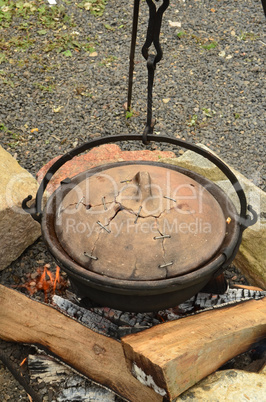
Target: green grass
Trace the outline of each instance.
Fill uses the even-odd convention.
[[[185,31],[181,31],[177,33],[177,37],[181,38],[181,37],[186,35],[186,32]]]
[[[0,52],[0,64],[7,61],[6,55],[4,53]]]
[[[134,114],[134,112],[130,110],[128,111],[126,111],[126,119],[130,119]]]
[[[216,48],[216,46],[219,44],[215,41],[212,42],[208,44],[205,44],[201,45],[201,49],[202,48],[206,50],[210,50]]]
[[[101,65],[99,66],[107,66],[107,67],[109,66],[117,60],[117,57],[115,56],[109,55],[111,56],[108,56],[102,60],[99,64]]]
[[[34,83],[34,85],[42,91],[44,92],[48,92],[50,93],[54,91],[55,87],[55,86],[56,85],[52,84],[46,86],[42,84],[38,83]]]
[[[0,123],[0,132],[4,133],[4,135],[7,135],[10,139],[11,137],[11,142],[8,142],[7,145],[12,148],[16,148],[20,143],[21,138],[22,139],[20,134],[10,131],[7,126],[6,127],[4,123]]]
[[[190,119],[187,124],[189,127],[193,127],[196,126],[198,118],[198,117],[195,113]]]
[[[0,123],[0,131],[2,131],[6,132],[8,130],[4,123]]]
[[[22,1],[0,0],[0,26],[5,28],[9,26],[13,20],[21,19],[22,21],[19,27],[20,29],[27,28],[33,24],[32,16],[35,18],[34,24],[35,24],[49,28],[54,28],[60,25],[72,22],[71,21],[71,16],[67,15],[66,11],[64,6],[57,6],[50,7],[47,1]]]
[[[0,85],[13,88],[20,85],[22,78],[20,74],[10,75],[3,72],[8,70],[9,65],[15,65],[17,70],[27,67],[32,60],[36,60],[34,69],[45,73],[52,72],[60,66],[63,58],[70,59],[79,54],[96,52],[94,47],[98,46],[96,32],[93,38],[89,37],[79,29],[79,14],[85,15],[92,19],[91,14],[98,18],[103,14],[107,0],[90,0],[90,7],[87,1],[74,1],[62,0],[60,5],[49,6],[47,0],[0,0],[0,64],[2,69],[0,73]],[[56,83],[53,79],[46,76],[46,79],[29,83],[43,94],[56,92],[57,88]],[[0,132],[8,138],[10,147],[16,147],[23,139],[15,139],[10,131],[1,127]],[[103,65],[109,67],[116,60],[116,56],[107,56],[103,61]],[[86,89],[79,94],[91,98],[92,94]],[[51,57],[47,57],[47,53],[51,53]],[[72,6],[67,8],[67,4]]]
[[[212,110],[208,108],[202,108],[203,113],[206,117],[211,118],[215,116],[216,115],[216,111]]]
[[[208,50],[214,49],[218,46],[218,42],[213,40],[212,38],[209,39],[203,38],[194,34],[191,34],[190,37],[195,40],[198,45],[199,45],[201,49]]]
[[[15,85],[12,79],[13,79],[14,75],[13,73],[8,73],[3,70],[0,70],[0,81],[1,83],[9,86],[13,88],[15,87]]]
[[[87,1],[89,0],[85,0],[80,3],[77,4],[78,7],[82,8],[91,12],[91,14],[97,17],[99,17],[103,15],[105,9],[106,3],[107,5],[107,0],[93,0]]]
[[[91,42],[89,38],[82,38],[73,33],[73,29],[76,25],[73,17],[63,5],[55,5],[50,7],[46,0],[17,1],[7,0],[0,0],[0,30],[3,29],[3,35],[0,36],[0,64],[8,61],[14,52],[25,52],[29,50],[37,49],[38,53],[49,52],[55,52],[61,54],[65,57],[72,57],[75,52],[95,52],[95,45]],[[91,7],[87,8],[89,3],[84,1],[74,5],[82,8],[97,16],[102,15],[106,2],[105,0],[90,0]],[[15,37],[9,37],[5,35],[6,28],[10,27],[12,23],[18,33]]]
[[[87,52],[92,52],[96,50],[88,37],[86,41],[79,41],[76,36],[77,35],[67,33],[63,34],[59,33],[60,34],[55,35],[53,41],[48,41],[48,42],[44,48],[44,51],[47,52],[56,51],[57,53],[61,53],[65,56],[71,58],[72,54],[71,50],[76,50],[78,51],[83,50]]]
[[[245,32],[241,31],[240,35],[238,37],[239,41],[240,40],[246,41],[249,40],[253,41],[259,38],[259,35],[257,35],[252,32]]]

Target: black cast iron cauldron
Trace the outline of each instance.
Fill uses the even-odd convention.
[[[244,192],[236,177],[226,165],[214,155],[199,147],[177,139],[163,136],[147,135],[148,141],[163,142],[190,149],[211,161],[225,174],[232,184],[240,201],[240,212],[238,213],[228,196],[215,184],[203,177],[186,169],[167,164],[147,162],[125,162],[96,167],[71,178],[66,178],[51,196],[42,212],[42,198],[46,187],[54,173],[65,163],[77,155],[96,146],[108,143],[122,141],[141,141],[143,136],[136,135],[120,135],[95,139],[75,149],[58,159],[46,174],[37,192],[34,207],[28,207],[27,203],[32,197],[23,200],[23,208],[41,223],[44,241],[57,263],[68,275],[74,289],[79,297],[87,297],[100,304],[121,310],[141,312],[155,311],[180,304],[197,293],[211,280],[221,273],[233,260],[240,245],[243,231],[256,222],[256,213],[247,204]],[[170,191],[168,195],[154,193],[165,186],[163,175],[171,176]],[[198,196],[193,199],[191,191],[201,195],[201,211],[197,210]],[[162,226],[162,217],[169,219],[169,224]],[[247,215],[247,209],[253,214],[252,218]],[[175,189],[175,199],[170,195]],[[146,231],[138,229],[142,224]],[[86,232],[86,227],[90,228],[90,234]],[[174,229],[176,221],[179,229]],[[126,228],[125,223],[132,222]]]

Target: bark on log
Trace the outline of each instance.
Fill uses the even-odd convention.
[[[118,394],[133,402],[148,401],[153,402],[162,401],[162,397],[155,393],[153,390],[142,384],[133,376],[127,366],[122,346],[120,342],[100,334],[96,333],[72,319],[62,314],[49,306],[32,300],[18,292],[0,285],[0,338],[7,341],[19,342],[42,345],[83,374],[95,381],[113,390]]]
[[[122,339],[125,353],[129,364],[135,372],[136,377],[144,383],[152,383],[158,388],[165,391],[170,401],[202,379],[217,369],[233,357],[248,350],[251,345],[257,341],[264,338],[266,334],[266,298],[257,301],[253,300],[225,308],[205,312],[178,320],[159,325],[140,333],[129,335]]]

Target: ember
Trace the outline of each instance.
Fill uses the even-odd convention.
[[[224,294],[220,295],[216,295],[205,293],[200,293],[178,306],[156,312],[144,313],[125,312],[107,307],[93,307],[89,305],[89,301],[85,299],[78,301],[73,293],[68,292],[68,297],[71,296],[72,301],[55,295],[50,302],[65,314],[79,321],[94,331],[118,339],[126,335],[143,331],[159,324],[180,319],[189,315],[194,315],[202,311],[206,311],[232,305],[250,300],[259,300],[266,296],[266,292],[240,288],[241,289],[228,288]]]
[[[42,291],[44,294],[44,301],[47,302],[52,298],[56,291],[59,293],[63,293],[68,286],[68,283],[66,279],[64,279],[60,273],[60,269],[57,265],[55,275],[50,269],[50,264],[45,264],[44,267],[38,267],[35,276],[33,280],[31,273],[28,276],[28,280],[23,284],[19,286],[25,288],[31,296],[32,296],[39,291]]]
[[[26,361],[27,361],[27,357],[25,357],[20,364],[20,366],[23,366]]]

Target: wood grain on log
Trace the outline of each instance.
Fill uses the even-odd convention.
[[[71,366],[93,380],[113,390],[120,395],[133,402],[148,401],[153,402],[162,401],[162,397],[146,386],[142,384],[132,375],[127,366],[124,355],[123,349],[121,343],[115,340],[94,332],[76,321],[64,315],[47,305],[32,300],[18,292],[0,285],[0,336],[3,340],[10,341],[34,344],[41,344]]]
[[[122,340],[123,345],[127,359],[137,378],[144,383],[153,383],[161,390],[165,390],[170,401],[214,371],[235,356],[247,350],[253,343],[266,336],[266,298],[257,301],[253,300],[225,308],[205,312],[153,327],[140,333],[126,336]]]
[[[234,288],[245,289],[256,291],[263,291],[263,289],[259,287],[246,285],[234,284],[233,286]]]

